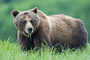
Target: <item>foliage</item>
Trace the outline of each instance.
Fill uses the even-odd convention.
[[[32,8],[37,7],[41,10],[48,15],[59,14],[64,14],[70,16],[71,16],[78,19],[82,19],[85,24],[86,28],[87,28],[89,40],[90,40],[90,10],[89,12],[90,8],[90,0],[0,0],[0,39],[8,39],[6,38],[11,37],[13,40],[14,42],[17,38],[17,31],[15,27],[14,28],[13,19],[12,13],[11,15],[13,9],[20,10],[20,11],[32,9]]]
[[[56,53],[56,55],[54,50],[53,52],[49,49],[48,49],[44,51],[41,49],[41,54],[40,56],[39,52],[35,52],[31,51],[29,52],[25,52],[21,51],[20,46],[19,44],[11,43],[8,39],[7,41],[3,40],[5,41],[0,41],[0,60],[90,60],[90,47],[88,44],[87,50],[82,50],[84,51],[78,50],[80,49],[73,51],[68,50],[70,49],[66,50],[62,50],[64,51],[60,53]]]

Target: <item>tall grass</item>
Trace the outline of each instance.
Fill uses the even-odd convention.
[[[41,50],[41,54],[40,56],[39,52],[35,52],[31,51],[29,52],[21,51],[21,48],[19,44],[17,43],[11,43],[9,40],[5,41],[7,40],[3,41],[0,40],[0,60],[90,60],[90,46],[87,47],[87,49],[82,51],[78,49],[79,50],[71,51],[69,49],[67,50],[62,50],[64,51],[60,53],[56,53],[55,55],[55,51],[51,51],[50,49],[44,50],[46,51]]]

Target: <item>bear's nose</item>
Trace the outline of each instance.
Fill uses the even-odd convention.
[[[30,33],[32,32],[32,28],[30,26],[28,29],[29,34]]]

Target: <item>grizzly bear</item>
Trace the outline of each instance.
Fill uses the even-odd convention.
[[[39,8],[33,8],[35,9],[31,9],[27,11],[22,11],[22,12],[14,10],[13,11],[12,13],[14,17],[14,22],[16,29],[17,27],[18,32],[18,36],[17,36],[20,43],[22,47],[22,49],[29,50],[32,48],[32,49],[37,48],[35,49],[39,49],[43,46],[47,47],[48,44],[49,47],[53,47],[57,49],[61,50],[61,47],[67,48],[71,48],[86,47],[87,43],[88,36],[87,33],[86,29],[83,22],[79,19],[77,19],[67,16],[63,14],[55,15],[48,16],[44,13],[41,11],[37,9]]]

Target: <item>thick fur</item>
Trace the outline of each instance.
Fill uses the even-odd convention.
[[[61,50],[61,46],[65,48],[69,48],[67,47],[71,48],[86,47],[87,43],[87,37],[88,39],[87,34],[87,32],[85,28],[84,24],[81,20],[72,18],[72,17],[67,16],[62,14],[58,15],[56,15],[48,16],[41,11],[39,10],[38,10],[34,12],[37,14],[34,16],[38,16],[39,22],[38,20],[37,25],[34,32],[30,35],[32,36],[30,37],[25,36],[19,28],[17,28],[18,26],[19,25],[15,24],[16,28],[18,29],[18,39],[20,43],[21,45],[22,43],[22,48],[26,48],[28,51],[32,46],[32,49],[36,47],[41,48],[42,45],[46,46],[45,40],[49,46],[52,47],[59,48],[57,49]],[[24,11],[24,16],[26,13],[26,11]],[[15,16],[14,19],[14,20],[17,20]],[[33,9],[31,9],[30,11],[31,13]],[[16,23],[15,21],[13,22]],[[23,15],[22,13],[21,15]],[[34,15],[33,13],[32,15]]]

